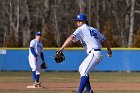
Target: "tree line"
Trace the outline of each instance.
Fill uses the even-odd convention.
[[[0,0],[0,43],[0,47],[29,47],[29,44],[30,40],[34,38],[34,34],[36,31],[40,31],[43,33],[42,37],[42,41],[45,47],[60,47],[67,37],[77,28],[74,20],[78,13],[84,13],[87,15],[88,19],[89,25],[97,28],[100,32],[104,34],[110,42],[112,48],[113,47],[139,47],[140,45],[140,26],[139,28],[140,22],[140,1],[138,0]],[[75,44],[73,43],[69,46],[73,47],[77,46],[76,47],[80,46],[80,42]]]

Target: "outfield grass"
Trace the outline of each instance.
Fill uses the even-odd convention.
[[[91,82],[100,83],[140,83],[140,73],[138,72],[133,72],[129,73],[123,72],[92,72],[90,75],[90,80]],[[80,77],[78,72],[42,72],[41,75],[41,82],[46,83],[44,82],[52,83],[56,82],[57,83],[69,83],[73,82],[75,83],[79,83],[79,77]],[[32,81],[31,72],[0,72],[0,83],[31,83]],[[58,91],[50,90],[18,90],[0,90],[0,93],[72,93],[71,90]],[[132,90],[96,90],[95,88],[95,93],[140,93],[140,91]]]
[[[90,75],[91,82],[100,83],[100,82],[103,83],[103,82],[108,83],[121,83],[119,82],[125,83],[129,82],[130,83],[140,83],[140,72],[129,72],[131,73],[123,72],[92,72]],[[80,77],[78,72],[42,72],[41,75],[41,81],[44,82],[59,82],[57,83],[64,82],[73,82],[78,83]],[[18,83],[26,82],[30,82],[32,81],[31,72],[0,72],[0,82],[6,83],[6,82],[10,83],[9,82],[13,83],[11,82],[20,82]]]

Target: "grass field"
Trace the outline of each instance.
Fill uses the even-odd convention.
[[[91,83],[124,83],[140,83],[140,73],[138,72],[132,72],[128,73],[124,72],[92,72],[90,75],[90,79]],[[77,72],[42,72],[41,77],[40,79],[42,83],[75,83],[79,83],[79,73]],[[0,83],[32,83],[31,72],[0,72]],[[70,91],[72,91],[71,89],[63,90],[55,90],[37,89],[26,89],[22,90],[10,89],[0,89],[0,93],[73,93]],[[120,90],[115,89],[113,90],[104,90],[94,89],[94,92],[97,93],[140,93],[140,90],[128,90],[130,89]]]

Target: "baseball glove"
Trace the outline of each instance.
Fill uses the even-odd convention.
[[[47,69],[46,63],[44,61],[40,66],[41,69]]]
[[[65,57],[62,51],[56,51],[55,56],[54,54],[54,59],[56,63],[60,63],[64,61],[65,59]]]

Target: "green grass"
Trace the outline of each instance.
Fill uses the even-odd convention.
[[[93,84],[94,82],[97,83],[140,83],[140,72],[133,72],[129,73],[123,72],[93,72],[91,73],[90,74],[90,80]],[[63,83],[79,83],[79,79],[80,77],[79,72],[42,72],[41,75],[41,79],[40,77],[41,82],[46,83],[44,82],[52,83],[50,82]],[[0,72],[0,83],[27,83],[25,82],[30,83],[32,82],[31,72]],[[52,90],[0,90],[0,93],[72,93],[71,90],[56,90],[58,91]],[[96,90],[95,88],[95,93],[140,93],[140,91],[133,90]]]
[[[91,75],[90,76],[91,82],[100,83],[98,82],[105,83],[116,83],[116,82],[118,83],[123,82],[123,83],[127,82],[132,83],[140,83],[140,72],[133,72],[129,73],[123,72],[93,72],[89,74]],[[59,82],[57,83],[64,82],[73,82],[78,83],[79,81],[80,76],[78,72],[42,72],[41,75],[41,81],[46,82]],[[0,82],[5,82],[3,83],[10,82],[17,82],[21,83],[24,82],[31,82],[32,78],[31,76],[31,72],[0,72]]]
[[[124,72],[93,72],[95,73],[91,73],[90,78],[91,78],[91,82],[95,82],[100,83],[98,82],[104,83],[102,82],[109,83],[122,83],[120,82],[125,83],[140,83],[140,72],[128,72],[130,73]]]
[[[50,82],[48,83],[53,82],[53,83],[56,82],[56,83],[59,82],[57,83],[64,82],[79,82],[79,73],[77,72],[43,72],[42,71],[40,80],[43,82]],[[31,72],[0,72],[0,82],[6,83],[6,82],[10,83],[9,82],[11,83],[14,82],[12,83],[16,82],[20,83],[25,82],[30,82],[32,81]]]

